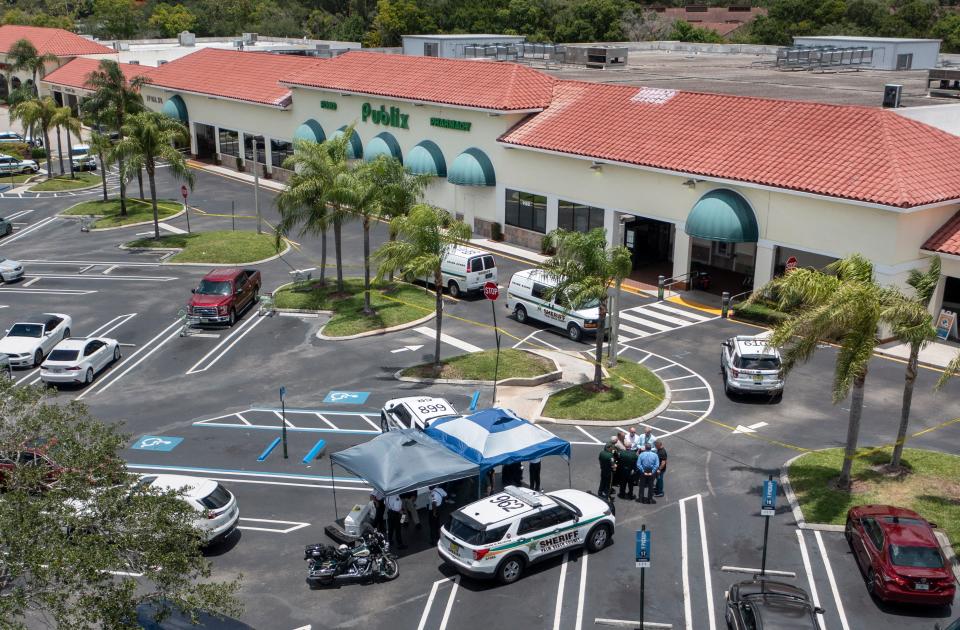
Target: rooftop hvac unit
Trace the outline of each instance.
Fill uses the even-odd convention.
[[[241,51],[244,47],[244,41],[242,40],[234,40],[233,42],[233,46]]]
[[[158,66],[161,66],[166,64],[169,62],[166,60],[159,60],[158,62]]]
[[[255,44],[258,40],[258,33],[243,33],[242,38],[245,44]]]
[[[131,60],[125,63],[127,63],[133,65],[140,65],[140,64],[139,60]]]
[[[114,49],[117,51],[129,51],[130,47],[129,42],[121,41],[115,41],[113,44]]]
[[[893,84],[888,84],[884,86],[883,100],[882,104],[884,108],[896,108],[900,107],[902,90],[903,85]]]
[[[185,47],[193,47],[196,42],[196,34],[186,30],[181,32],[178,36],[179,45]]]

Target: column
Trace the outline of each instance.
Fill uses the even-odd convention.
[[[546,196],[546,212],[545,233],[548,234],[558,227],[558,197],[554,196]]]
[[[773,243],[761,242],[757,242],[754,263],[754,271],[753,286],[755,290],[758,290],[767,284],[773,277],[774,268],[776,260],[776,247]]]
[[[608,246],[613,247],[624,244],[620,233],[619,216],[625,216],[608,208],[604,208],[604,225]]]
[[[944,293],[947,276],[942,274],[941,275],[931,298],[928,309],[934,319],[935,323],[943,303]]]
[[[193,158],[196,159],[198,153],[197,142],[197,132],[195,123],[189,123],[190,145],[190,153]]]
[[[674,277],[681,276],[688,273],[690,268],[691,246],[691,237],[684,231],[683,224],[674,224],[673,274]]]
[[[271,138],[264,135],[264,155],[263,160],[266,167],[266,171],[272,175],[272,151]]]

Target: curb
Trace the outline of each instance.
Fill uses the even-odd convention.
[[[326,325],[315,334],[318,339],[332,341],[342,341],[375,336],[406,329],[420,325],[429,321],[435,317],[435,312],[419,319],[409,322],[391,327],[373,330],[347,336],[328,336],[323,334],[323,330]]]
[[[102,182],[99,182],[93,185],[80,188],[76,188],[54,191],[36,191],[29,189],[23,192],[28,192],[32,194],[42,195],[72,192],[79,192],[88,191],[102,186]],[[34,182],[32,186],[38,185],[43,182]]]
[[[104,232],[148,225],[153,225],[153,220],[152,220],[104,228],[91,228],[89,232]],[[62,211],[57,217],[69,220],[81,220],[85,217],[92,216],[96,218],[102,218],[107,215],[65,215]],[[182,209],[174,214],[160,219],[161,222],[173,219],[181,216],[186,212]],[[80,202],[67,209],[69,209],[86,202]],[[161,249],[159,248],[145,248],[148,249]],[[177,248],[169,248],[174,251]]]
[[[642,416],[624,420],[586,420],[555,418],[543,416],[542,413],[550,396],[558,392],[553,392],[544,396],[537,411],[534,421],[547,423],[573,425],[604,427],[618,427],[623,425],[638,424],[654,418],[662,413],[672,403],[672,392],[669,386],[663,382],[665,391],[663,401],[653,410]]]
[[[532,387],[559,380],[562,376],[562,370],[556,361],[544,356],[554,364],[555,370],[535,377],[515,377],[496,381],[498,386],[509,386]],[[394,373],[394,378],[400,381],[407,382],[429,384],[474,385],[492,385],[495,381],[489,380],[447,379],[436,379],[402,376],[401,373],[408,368],[403,368]],[[520,350],[532,354],[537,354],[527,350]]]
[[[191,262],[169,262],[163,261],[159,264],[171,266],[215,267],[229,268],[244,265],[252,265],[266,263],[278,259],[290,251],[291,247],[288,242],[285,249],[273,256],[264,259],[252,261],[232,263],[213,263]],[[175,254],[183,251],[182,248],[165,248],[143,247],[128,247],[124,244],[121,244],[117,247],[122,250],[137,253],[162,252],[172,252]]]

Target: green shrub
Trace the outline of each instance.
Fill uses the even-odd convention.
[[[733,307],[734,317],[742,320],[771,325],[776,325],[787,319],[788,315],[778,310],[771,304],[760,302],[742,303]]]
[[[498,242],[503,240],[504,237],[501,224],[498,222],[494,222],[491,226],[491,239]]]
[[[35,160],[45,159],[47,155],[46,149],[42,148],[33,148],[31,151],[31,158]]]

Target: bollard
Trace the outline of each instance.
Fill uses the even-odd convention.
[[[662,275],[658,275],[658,300],[663,300],[664,298],[665,282],[666,278]]]
[[[721,318],[727,318],[730,305],[730,293],[725,290],[722,294],[722,301]]]

